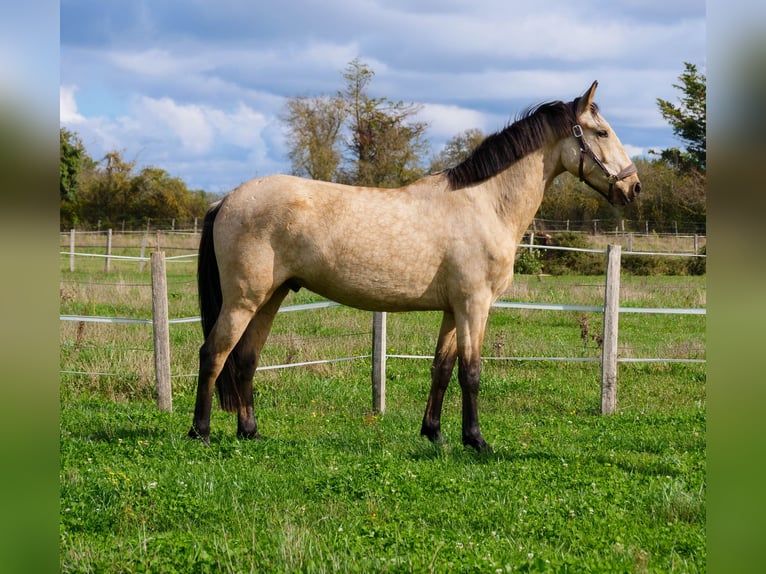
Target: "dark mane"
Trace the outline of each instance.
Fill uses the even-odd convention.
[[[576,101],[568,103],[558,101],[546,103],[531,107],[520,114],[513,123],[500,131],[490,135],[461,163],[444,171],[451,188],[456,190],[491,178],[528,154],[538,149],[553,138],[560,138],[570,134],[573,126],[576,122],[574,111],[577,105]]]

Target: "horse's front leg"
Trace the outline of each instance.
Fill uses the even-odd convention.
[[[473,447],[478,451],[484,451],[490,449],[483,437],[480,428],[478,418],[478,395],[480,383],[481,362],[479,356],[474,356],[468,362],[460,357],[458,368],[458,377],[462,393],[462,441],[464,445]]]
[[[435,356],[431,368],[431,387],[421,429],[421,435],[427,437],[431,442],[440,443],[444,441],[440,427],[440,419],[445,392],[449,384],[457,355],[457,350],[454,315],[450,312],[445,312],[443,318],[438,339]]]
[[[458,318],[457,327],[458,367],[458,378],[462,393],[462,441],[464,445],[470,446],[479,451],[490,450],[481,433],[478,417],[478,396],[480,383],[481,363],[481,353],[489,307],[489,303],[485,305],[475,305]]]

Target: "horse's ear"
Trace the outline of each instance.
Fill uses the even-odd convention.
[[[590,109],[593,103],[598,82],[594,81],[589,89],[578,99],[577,112],[577,117],[578,117],[585,112]]]

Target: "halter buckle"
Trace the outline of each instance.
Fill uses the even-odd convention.
[[[583,130],[581,126],[579,124],[575,124],[573,127],[573,133],[574,137],[579,139],[583,137]]]

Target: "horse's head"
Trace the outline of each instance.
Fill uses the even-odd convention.
[[[598,82],[594,82],[584,95],[574,100],[573,105],[575,120],[572,130],[572,135],[563,142],[561,160],[566,170],[575,175],[605,197],[613,205],[624,205],[633,201],[642,189],[636,167],[630,159],[617,136],[608,123],[600,114],[593,100]]]

